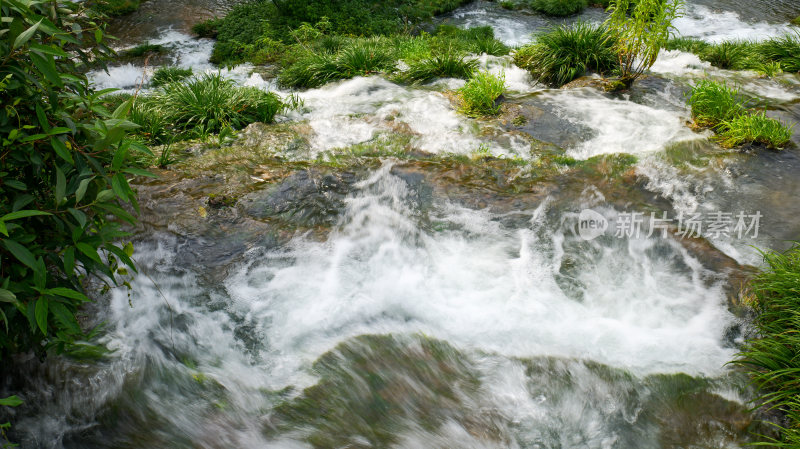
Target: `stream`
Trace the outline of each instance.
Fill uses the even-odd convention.
[[[297,93],[305,105],[280,117],[279,129],[291,136],[278,154],[299,169],[260,165],[242,174],[220,176],[225,158],[208,162],[201,177],[191,180],[166,170],[160,180],[141,181],[142,223],[133,236],[140,270],[129,291],[121,288],[99,298],[87,321],[106,324],[100,340],[114,352],[97,363],[58,358],[19,360],[20,374],[3,386],[21,388],[25,404],[16,411],[13,433],[23,448],[701,448],[741,448],[755,431],[768,431],[747,403],[753,396],[747,377],[729,365],[750,329],[738,298],[741,283],[761,261],[757,248],[783,249],[800,236],[799,128],[793,146],[782,151],[728,151],[708,140],[709,132],[690,129],[685,97],[689,84],[705,77],[737,83],[746,94],[765,99],[770,116],[800,123],[800,76],[789,74],[764,79],[755,73],[719,70],[688,53],[663,50],[650,74],[626,92],[612,94],[590,87],[552,89],[536,84],[507,57],[480,57],[481,67],[506,75],[508,115],[495,120],[473,120],[458,114],[444,92],[464,85],[460,80],[439,80],[424,86],[400,86],[378,76],[356,78]],[[191,37],[190,24],[224,13],[232,4],[216,0],[149,0],[136,12],[110,26],[122,49],[147,41],[168,46],[170,62],[202,72],[219,70],[207,62],[214,42]],[[677,26],[679,34],[714,41],[733,38],[762,39],[785,34],[798,7],[790,0],[723,1],[690,0]],[[440,19],[459,26],[493,25],[497,37],[512,46],[529,42],[533,33],[557,21],[478,0]],[[397,143],[425,156],[421,160],[381,155],[356,168],[318,170],[301,164],[372,142]],[[132,91],[155,69],[126,62],[89,75],[94,85]],[[651,227],[651,217],[684,217],[701,216],[706,227],[692,239]],[[235,180],[249,184],[234,208],[216,210],[204,204],[209,193]],[[582,167],[536,177],[530,166],[554,151]],[[248,64],[223,71],[238,83],[283,92]],[[248,128],[242,148],[273,148],[271,138]],[[592,7],[568,21],[603,21],[604,12]],[[584,234],[587,216],[609,227],[597,236]],[[707,225],[712,218],[729,217],[728,232],[716,232]],[[437,156],[473,158],[467,166],[434,161]],[[641,230],[622,226],[639,213]],[[474,163],[476,151],[487,157]]]

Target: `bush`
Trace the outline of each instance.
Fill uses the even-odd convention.
[[[128,14],[138,10],[140,4],[140,0],[100,0],[92,3],[92,8],[103,14],[114,17]]]
[[[285,108],[284,103],[274,94],[251,87],[238,87],[232,80],[226,79],[220,74],[207,74],[200,78],[185,83],[175,82],[165,85],[162,91],[142,100],[142,106],[148,114],[156,114],[165,122],[171,124],[179,130],[190,130],[197,128],[206,133],[217,133],[224,127],[240,128],[254,122],[272,123],[275,115]]]
[[[192,76],[193,72],[191,68],[186,69],[178,67],[161,67],[155,71],[150,80],[150,85],[153,87],[158,87],[176,81],[180,81]]]
[[[458,92],[461,104],[459,111],[466,115],[473,117],[496,115],[500,110],[500,106],[497,101],[500,96],[505,92],[505,79],[504,75],[497,76],[488,72],[482,71],[473,76]]]
[[[780,149],[784,147],[791,141],[792,133],[792,129],[775,119],[767,117],[764,112],[749,114],[742,114],[735,117],[722,123],[723,132],[719,136],[720,143],[724,146],[730,148],[746,144],[751,144],[755,143],[762,144],[769,148],[776,149]]]
[[[745,101],[741,98],[737,89],[728,87],[726,83],[707,80],[703,80],[691,88],[688,100],[692,113],[693,119],[698,126],[716,127],[740,115],[746,110]]]
[[[611,72],[618,64],[617,57],[613,50],[615,40],[605,27],[579,22],[570,26],[562,25],[552,28],[537,36],[535,43],[521,48],[514,55],[515,62],[519,67],[529,70],[538,81],[545,84],[558,87],[584,75],[589,71],[595,71],[602,74]]]
[[[220,25],[221,25],[223,19],[217,18],[213,18],[193,25],[191,29],[193,33],[197,35],[201,38],[216,38],[218,34]]]
[[[582,12],[588,5],[587,0],[531,0],[530,5],[533,10],[549,16],[562,17],[573,15]]]
[[[626,85],[630,85],[655,63],[661,48],[669,41],[673,28],[672,22],[682,15],[683,0],[612,0],[609,7],[610,15],[605,22],[608,28],[616,36],[616,45],[615,49],[619,59],[620,81]]]
[[[788,34],[781,38],[767,40],[761,44],[759,49],[761,54],[766,61],[778,63],[783,71],[794,73],[800,72],[800,31],[793,34]]]
[[[86,290],[90,285],[105,284],[106,288],[124,284],[125,266],[133,270],[132,246],[117,243],[127,235],[120,228],[120,222],[135,223],[135,219],[123,206],[137,210],[136,197],[127,180],[128,176],[144,173],[129,164],[131,154],[148,151],[125,136],[135,125],[125,120],[132,100],[123,101],[115,111],[109,112],[102,104],[101,94],[91,91],[85,75],[86,68],[111,56],[103,32],[95,23],[96,17],[81,4],[60,1],[57,9],[49,2],[3,2],[0,26],[0,53],[5,55],[0,70],[0,146],[0,330],[0,360],[14,353],[33,351],[42,357],[48,350],[77,356],[101,355],[101,349],[86,343],[91,338],[75,317],[89,299]]]
[[[800,246],[796,245],[784,253],[770,252],[764,254],[766,267],[749,285],[750,292],[749,305],[758,313],[754,321],[756,336],[747,341],[735,362],[747,370],[760,391],[760,397],[755,401],[766,409],[776,411],[785,417],[783,424],[777,428],[782,433],[780,441],[763,437],[760,444],[774,447],[797,448],[800,444],[800,410],[797,399],[800,394],[800,359],[796,358],[800,350],[800,277]]]
[[[431,81],[437,78],[454,78],[469,79],[478,67],[478,62],[465,56],[461,55],[454,51],[450,51],[410,64],[410,69],[403,74],[403,78],[409,82],[418,82],[422,83]]]

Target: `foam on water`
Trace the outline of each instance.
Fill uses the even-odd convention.
[[[458,114],[448,99],[440,93],[431,89],[405,87],[390,82],[380,77],[361,77],[329,84],[321,88],[298,93],[306,105],[302,112],[289,113],[290,119],[307,121],[313,133],[309,140],[315,154],[372,140],[381,132],[396,130],[408,132],[414,135],[412,144],[421,150],[434,153],[450,152],[455,153],[471,153],[485,143],[494,153],[502,154],[508,151],[494,144],[487,144],[476,136],[475,127],[470,120]]]
[[[626,153],[637,155],[650,153],[662,150],[669,144],[686,140],[705,139],[707,135],[695,133],[685,126],[686,116],[673,110],[660,109],[621,99],[612,99],[593,89],[572,89],[568,91],[547,92],[543,98],[556,106],[556,113],[566,119],[592,129],[594,134],[575,147],[568,149],[568,154],[574,158],[585,159],[601,154]]]
[[[689,3],[685,9],[685,15],[673,23],[681,36],[700,38],[712,42],[741,39],[746,40],[760,40],[783,35],[790,31],[789,26],[762,22],[750,23],[746,21],[738,14],[732,11],[712,11],[708,6]]]

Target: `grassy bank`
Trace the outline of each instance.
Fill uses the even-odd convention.
[[[758,335],[747,342],[735,363],[747,369],[762,395],[756,401],[765,408],[779,412],[783,419],[778,425],[781,435],[779,440],[765,441],[761,444],[772,447],[797,448],[800,444],[800,379],[800,360],[797,356],[800,351],[800,246],[796,245],[784,253],[770,252],[763,255],[767,266],[750,284],[750,305],[757,314],[754,324]]]

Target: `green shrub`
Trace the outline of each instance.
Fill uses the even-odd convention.
[[[497,101],[500,96],[505,92],[505,79],[504,75],[497,76],[485,71],[482,71],[475,74],[458,92],[461,105],[458,111],[472,117],[495,115],[500,112],[500,106]]]
[[[795,73],[800,72],[800,31],[793,34],[788,34],[781,38],[771,39],[766,41],[761,44],[759,50],[763,57],[766,61],[779,63],[782,70],[788,72]]]
[[[762,144],[769,148],[780,149],[784,147],[791,141],[792,133],[792,129],[775,119],[767,117],[763,111],[751,114],[742,114],[735,117],[722,123],[723,132],[719,136],[720,142],[723,146],[731,148],[745,144],[751,144],[755,143]]]
[[[192,25],[192,32],[202,38],[216,38],[218,34],[220,25],[221,25],[223,19],[219,18],[214,18]]]
[[[159,44],[144,43],[123,51],[120,54],[121,57],[130,58],[135,58],[144,56],[149,55],[157,55],[166,53],[167,49],[163,46]]]
[[[579,22],[570,26],[562,25],[550,29],[536,36],[536,43],[520,48],[514,55],[515,62],[519,67],[529,70],[538,81],[545,84],[558,87],[584,75],[589,71],[594,71],[602,74],[611,72],[618,64],[617,57],[613,50],[615,40],[605,27]]]
[[[745,101],[741,98],[737,89],[728,87],[727,84],[709,80],[702,80],[691,88],[688,100],[692,113],[693,119],[698,126],[716,127],[740,115],[746,110]]]
[[[549,16],[562,17],[573,15],[582,12],[588,5],[587,0],[530,0],[530,5],[533,10]]]
[[[757,314],[754,321],[756,336],[746,342],[735,363],[748,370],[754,385],[759,388],[760,396],[754,402],[766,409],[780,413],[785,418],[779,427],[780,441],[762,436],[758,444],[770,447],[793,448],[800,446],[800,410],[797,399],[800,395],[800,360],[797,356],[800,351],[800,277],[800,246],[796,245],[784,253],[770,252],[764,254],[766,267],[749,285],[750,293],[749,304]]]
[[[200,127],[206,133],[217,133],[224,127],[228,126],[238,129],[254,122],[272,123],[277,113],[281,112],[286,107],[275,94],[251,87],[239,87],[231,80],[225,78],[220,74],[207,74],[200,78],[186,82],[175,82],[165,85],[162,91],[147,99],[144,107],[162,117],[164,121],[181,130],[189,130]]]
[[[99,12],[106,15],[114,17],[128,14],[138,10],[140,4],[140,0],[99,0],[92,3],[92,7]]]
[[[103,105],[102,94],[90,90],[85,74],[86,68],[111,56],[102,29],[96,25],[97,16],[84,5],[63,1],[56,8],[49,2],[3,2],[0,26],[0,54],[5,55],[0,68],[0,162],[0,359],[5,366],[10,355],[32,351],[41,357],[50,350],[75,356],[97,356],[103,353],[101,349],[87,343],[95,334],[75,318],[89,300],[87,292],[124,285],[126,268],[135,270],[131,257],[133,247],[120,242],[128,235],[121,228],[121,222],[135,224],[135,219],[126,209],[138,210],[135,193],[128,184],[128,176],[144,173],[130,165],[131,155],[148,150],[127,138],[127,132],[136,126],[125,119],[132,100],[122,101],[116,110],[109,112]]]
[[[604,23],[617,39],[615,49],[619,59],[620,81],[629,86],[640,76],[655,63],[661,48],[668,42],[674,29],[672,22],[682,15],[683,0],[611,0],[609,9],[610,15]]]
[[[172,67],[162,67],[156,70],[150,80],[150,85],[153,87],[158,87],[173,82],[183,80],[193,75],[193,72],[191,68],[183,68],[171,66]]]
[[[431,81],[437,78],[454,78],[469,79],[478,67],[478,62],[454,51],[450,51],[411,64],[409,69],[403,74],[403,78],[409,82],[418,82],[422,83]]]

